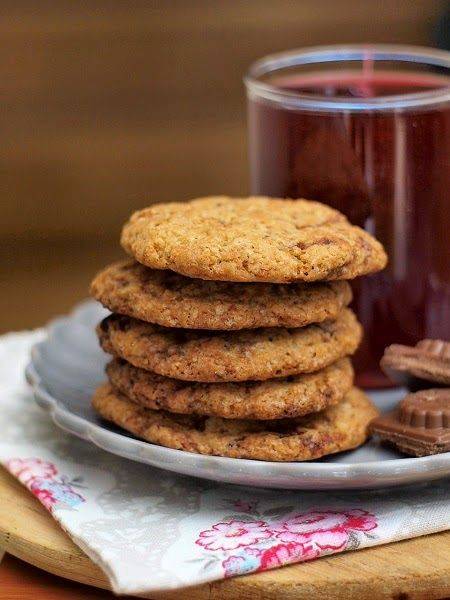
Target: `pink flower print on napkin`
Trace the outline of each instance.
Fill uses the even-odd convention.
[[[10,473],[16,477],[22,483],[27,486],[28,486],[34,478],[53,478],[57,473],[57,468],[51,463],[37,458],[23,459],[15,458],[7,461],[6,466]]]
[[[260,567],[261,559],[260,560],[261,552],[259,549],[247,547],[238,555],[233,555],[223,561],[222,566],[225,573],[225,577],[230,577],[254,571]]]
[[[291,542],[286,544],[277,544],[266,550],[261,553],[259,561],[258,570],[267,570],[301,560],[306,560],[309,558],[314,558],[314,556],[310,556],[310,549],[308,549],[302,544]]]
[[[271,532],[269,531],[265,522],[261,521],[244,522],[244,521],[233,520],[228,522],[221,522],[213,525],[212,529],[202,531],[196,541],[197,544],[202,546],[208,550],[224,550],[222,551],[233,550],[242,547],[249,546],[271,537]]]
[[[85,498],[74,489],[75,486],[80,487],[78,479],[70,481],[65,477],[57,477],[58,473],[57,469],[54,464],[37,458],[29,458],[25,459],[13,458],[5,463],[6,468],[39,499],[42,504],[50,511],[56,508],[74,508],[85,501]]]
[[[360,547],[362,540],[358,532],[370,537],[367,532],[377,528],[377,521],[374,515],[362,509],[348,509],[339,511],[327,510],[313,510],[298,514],[286,513],[285,519],[278,517],[267,521],[259,520],[250,520],[244,521],[233,518],[213,525],[211,529],[201,531],[195,543],[214,554],[216,560],[221,560],[225,578],[255,571],[262,571],[295,562],[310,560],[323,555]],[[279,514],[283,512],[283,507],[278,510],[270,509],[265,511],[264,515]],[[244,502],[238,504],[237,508],[248,508]],[[205,565],[210,563],[209,559],[204,558]]]
[[[33,486],[30,488],[32,492],[44,506],[47,510],[51,511],[56,503],[56,499],[50,490],[41,489],[37,486]]]
[[[348,511],[315,511],[307,513],[301,513],[283,522],[279,528],[274,528],[275,537],[282,542],[302,544],[305,549],[311,557],[318,556],[328,550],[337,551],[345,548],[348,542],[352,531],[369,531],[377,526],[374,516],[366,511],[356,509]]]

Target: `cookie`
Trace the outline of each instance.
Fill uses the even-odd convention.
[[[202,198],[184,203],[157,204],[134,213],[122,231],[121,243],[126,251],[144,265],[159,269],[169,269],[194,278],[224,281],[289,283],[287,282],[349,279],[380,270],[386,265],[387,259],[382,245],[364,230],[350,224],[341,213],[321,203],[305,200],[285,200],[261,197],[233,198],[219,196]]]
[[[112,388],[109,384],[104,384],[94,393],[93,407],[103,418],[112,422],[138,437],[163,446],[201,454],[271,461],[305,461],[319,458],[326,455],[354,448],[365,442],[368,434],[368,424],[379,413],[362,391],[353,388],[341,402],[321,412],[296,419],[287,419],[271,421],[235,420],[189,415],[178,415],[164,411],[156,411],[141,407]]]
[[[165,328],[128,317],[113,314],[102,321],[97,330],[102,348],[110,354],[122,358],[133,365],[165,376],[188,381],[206,382],[263,380],[316,371],[355,351],[361,339],[362,329],[351,309],[344,309],[336,320],[295,329],[279,328],[267,328],[226,332]]]
[[[349,358],[344,358],[317,372],[313,373],[259,382],[221,383],[192,383],[164,377],[133,366],[120,359],[115,359],[107,365],[106,372],[112,387],[140,405],[148,408],[183,414],[194,414],[226,418],[267,420],[296,417],[322,410],[340,401],[353,385],[353,370]]]
[[[135,261],[123,261],[109,266],[95,277],[91,286],[91,294],[111,311],[163,326],[197,329],[222,330],[268,327],[301,327],[308,324],[336,318],[341,309],[351,301],[351,287],[345,281],[323,282],[313,284],[297,283],[286,285],[263,283],[236,283],[208,281],[188,278],[171,271],[146,268]]]

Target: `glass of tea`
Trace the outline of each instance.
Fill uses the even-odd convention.
[[[248,101],[249,143],[252,194],[318,200],[339,209],[354,223],[366,229],[382,242],[389,254],[389,265],[383,272],[354,281],[354,308],[365,329],[365,339],[355,361],[359,386],[376,388],[390,385],[378,367],[385,346],[392,343],[414,344],[425,337],[450,340],[450,53],[432,49],[391,45],[313,47],[269,56],[254,63],[245,79]]]

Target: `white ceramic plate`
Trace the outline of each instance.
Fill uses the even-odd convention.
[[[94,330],[97,322],[108,313],[96,303],[91,301],[81,304],[70,316],[56,320],[48,326],[48,337],[33,348],[31,362],[27,368],[27,378],[33,389],[37,403],[48,412],[55,423],[64,430],[91,442],[109,452],[137,461],[179,473],[213,480],[250,486],[292,489],[341,489],[354,488],[365,489],[425,482],[450,475],[450,453],[420,458],[408,458],[371,440],[358,450],[338,454],[318,461],[281,463],[207,456],[166,448],[133,438],[121,430],[99,419],[91,408],[90,399],[93,390],[104,378],[103,370],[108,358],[99,347]],[[402,390],[372,394],[373,401],[383,410],[389,410],[402,395]]]

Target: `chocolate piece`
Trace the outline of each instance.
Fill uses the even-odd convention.
[[[374,419],[370,425],[371,432],[379,436],[382,440],[390,443],[406,454],[417,456],[423,456],[450,451],[450,388],[440,388],[436,389],[424,390],[406,396],[400,403],[397,409]]]
[[[426,388],[450,385],[450,342],[439,340],[422,340],[417,345],[412,347],[394,344],[386,348],[384,355],[380,363],[383,370],[394,382],[407,387],[413,391]]]

